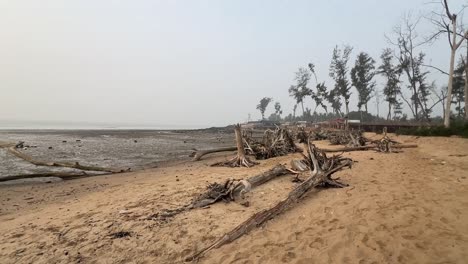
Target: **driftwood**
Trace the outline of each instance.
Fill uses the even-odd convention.
[[[271,208],[258,212],[213,243],[200,251],[187,258],[186,261],[190,261],[198,259],[211,249],[218,248],[235,240],[271,219],[285,211],[296,203],[312,188],[321,185],[326,186],[341,187],[346,186],[331,178],[332,174],[346,167],[351,167],[352,163],[350,159],[343,158],[336,156],[329,158],[325,154],[309,143],[308,148],[308,153],[307,162],[311,171],[311,175],[304,181],[291,191],[287,197]]]
[[[250,160],[246,155],[244,147],[244,140],[242,134],[241,127],[238,123],[234,128],[236,140],[237,150],[237,156],[227,161],[215,163],[211,166],[218,166],[239,167],[251,167],[259,163]]]
[[[17,157],[24,160],[37,166],[62,167],[71,168],[86,171],[96,171],[116,173],[122,172],[130,170],[131,169],[122,170],[120,169],[106,168],[94,166],[90,166],[82,165],[77,162],[48,162],[44,161],[36,160],[32,157],[26,154],[21,152],[17,149],[14,147],[8,147],[7,151]]]
[[[369,150],[373,150],[380,151],[380,147],[378,145],[374,144],[372,145],[363,146],[355,147],[348,147],[333,149],[320,149],[323,151],[328,153],[341,152],[361,151]],[[391,146],[394,148],[415,148],[419,146],[416,144],[398,144]]]
[[[191,203],[176,209],[163,210],[164,212],[151,216],[150,218],[166,221],[169,218],[181,213],[192,209],[201,208],[221,201],[225,201],[227,202],[237,200],[242,200],[240,204],[244,203],[244,195],[252,189],[271,180],[272,180],[279,176],[289,174],[292,172],[283,165],[277,165],[271,169],[258,175],[242,180],[228,179],[222,184],[217,183],[213,183],[207,186],[207,191],[195,197]]]
[[[198,161],[204,156],[208,154],[220,152],[233,151],[237,150],[237,146],[232,146],[234,147],[226,147],[213,149],[205,150],[200,150],[193,153],[192,154],[193,158],[192,161]]]
[[[366,141],[366,139],[362,136],[362,132],[357,130],[341,130],[337,131],[329,131],[326,133],[327,137],[326,139],[328,139],[332,145],[343,145],[351,147],[356,147],[365,145]]]
[[[274,157],[282,156],[286,155],[290,153],[299,152],[303,152],[303,149],[295,144],[293,137],[289,131],[282,128],[278,128],[273,131],[269,129],[265,131],[261,141],[259,141],[249,137],[246,137],[245,143],[248,147],[246,149],[250,150],[252,155],[256,156],[257,160],[268,159]]]
[[[89,173],[82,171],[80,172],[49,172],[41,173],[27,174],[17,175],[2,177],[0,178],[0,182],[15,180],[31,179],[35,178],[54,177],[60,178],[63,180],[68,180],[80,178],[87,177],[102,175],[107,175],[110,173]]]

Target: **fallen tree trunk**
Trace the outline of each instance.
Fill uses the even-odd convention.
[[[206,192],[201,194],[197,197],[189,204],[179,208],[167,210],[152,217],[161,220],[165,220],[180,213],[193,209],[205,207],[220,201],[232,201],[240,198],[244,199],[243,195],[250,191],[254,188],[276,178],[276,177],[292,173],[285,166],[280,164],[265,172],[255,176],[242,180],[227,179],[224,184],[213,183],[208,186]]]
[[[328,153],[341,152],[345,152],[358,151],[373,150],[371,149],[377,150],[379,147],[376,145],[367,145],[369,146],[350,147],[341,148],[335,149],[320,149],[323,151]],[[397,145],[392,145],[392,148],[415,148],[419,146],[415,144],[395,144]]]
[[[192,161],[198,161],[204,156],[208,154],[220,152],[233,151],[237,150],[237,147],[235,146],[231,147],[226,147],[213,149],[196,151],[193,155],[194,155]]]
[[[81,170],[86,171],[96,171],[116,173],[122,172],[130,170],[131,169],[123,170],[116,169],[110,168],[105,168],[94,166],[90,166],[82,165],[77,162],[70,163],[64,162],[48,162],[36,160],[32,157],[26,154],[19,151],[14,147],[8,147],[7,151],[17,157],[33,164],[37,166],[61,167],[72,168]]]
[[[212,249],[221,247],[223,245],[230,243],[240,237],[285,211],[300,200],[311,188],[322,184],[337,187],[343,187],[344,185],[331,178],[332,174],[346,167],[351,167],[352,160],[338,157],[327,158],[325,154],[309,143],[308,156],[308,164],[311,171],[311,176],[308,178],[289,193],[288,197],[269,209],[258,212],[216,241],[207,247],[187,258],[186,261],[196,260],[203,256],[207,252]]]
[[[83,171],[81,172],[49,172],[43,173],[27,174],[10,176],[2,177],[0,178],[0,182],[4,182],[14,180],[32,179],[34,178],[55,177],[60,178],[63,180],[68,180],[80,178],[87,177],[102,175],[108,175],[108,173],[87,173]]]

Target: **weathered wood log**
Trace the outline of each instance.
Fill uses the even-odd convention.
[[[44,161],[36,160],[32,157],[26,154],[21,152],[14,147],[8,147],[7,151],[17,157],[24,160],[37,166],[60,167],[72,168],[81,170],[86,171],[98,171],[116,173],[127,171],[131,169],[122,169],[106,168],[95,166],[90,166],[82,165],[77,162],[48,162]]]
[[[79,172],[49,172],[41,173],[27,174],[17,175],[2,177],[0,178],[0,182],[4,182],[14,180],[20,180],[38,178],[51,177],[55,177],[60,178],[63,180],[68,180],[80,178],[87,177],[102,175],[108,175],[108,173],[87,173],[83,171]]]
[[[211,165],[214,166],[219,166],[240,167],[251,167],[259,163],[250,160],[246,155],[244,147],[244,141],[242,135],[241,127],[240,124],[236,124],[234,128],[236,141],[237,149],[237,156],[228,161],[220,162]]]
[[[237,146],[233,146],[231,147],[226,147],[213,149],[203,150],[196,151],[193,155],[194,155],[192,161],[197,161],[201,160],[202,157],[208,154],[222,152],[230,151],[234,151],[237,150]]]
[[[267,171],[258,175],[247,178],[246,180],[251,184],[252,188],[254,188],[267,182],[279,176],[280,176],[292,173],[283,165],[280,164]]]
[[[239,197],[243,199],[243,195],[250,191],[251,189],[263,184],[274,179],[279,176],[289,174],[292,172],[284,166],[280,164],[267,171],[243,180],[239,180],[227,179],[224,184],[213,183],[208,186],[206,192],[199,195],[189,204],[175,209],[170,209],[158,214],[154,218],[165,220],[170,217],[172,217],[180,213],[193,209],[205,207],[220,201],[232,201],[238,199]]]
[[[205,248],[186,258],[186,261],[192,261],[198,259],[211,249],[218,248],[235,240],[271,219],[285,211],[300,200],[311,188],[323,184],[328,184],[335,187],[342,187],[342,184],[331,178],[332,174],[346,167],[351,167],[352,162],[351,160],[338,157],[327,158],[325,154],[309,143],[308,157],[311,170],[311,176],[304,181],[291,191],[287,197],[269,209],[258,212],[213,243]]]
[[[361,151],[370,150],[377,150],[379,146],[375,145],[366,145],[368,146],[350,147],[341,148],[333,149],[320,149],[323,151],[328,153],[341,152]],[[391,148],[415,148],[419,146],[416,144],[396,144],[391,146],[393,147]]]

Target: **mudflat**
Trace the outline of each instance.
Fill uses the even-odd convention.
[[[377,153],[373,151],[352,152],[342,154],[356,161],[352,169],[337,173],[341,180],[351,186],[341,189],[315,189],[289,210],[232,243],[210,251],[201,259],[199,263],[465,263],[468,258],[468,148],[468,140],[457,138],[423,138],[390,135],[402,143],[418,144],[418,148],[404,150],[400,153]],[[200,162],[182,160],[175,164],[133,172],[43,184],[21,184],[0,186],[0,263],[182,263],[186,257],[216,240],[258,211],[272,206],[287,195],[295,186],[292,175],[285,175],[258,187],[247,195],[251,206],[245,207],[236,203],[219,203],[203,209],[195,209],[178,215],[167,221],[156,221],[151,216],[165,209],[177,208],[188,203],[195,195],[204,191],[207,183],[222,182],[228,177],[243,178],[263,172],[280,163],[289,165],[291,159],[301,157],[296,154],[260,161],[260,165],[250,168],[209,167],[212,163],[232,157],[232,152],[204,157]],[[316,141],[317,146],[330,148],[327,141]],[[372,139],[380,136],[368,134]]]
[[[94,165],[102,167],[114,167],[135,170],[159,166],[176,161],[189,160],[189,155],[193,149],[204,149],[225,146],[235,146],[232,134],[232,129],[205,129],[201,130],[6,130],[0,131],[0,142],[16,142],[24,141],[25,148],[20,151],[39,160],[48,161],[75,162],[87,165]],[[0,149],[0,177],[23,174],[40,173],[51,171],[73,171],[75,170],[53,167],[38,167],[15,157]]]

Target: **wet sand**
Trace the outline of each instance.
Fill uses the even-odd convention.
[[[420,146],[415,149],[406,149],[401,153],[354,152],[344,154],[358,161],[353,168],[336,174],[351,186],[343,189],[313,190],[297,205],[256,230],[232,243],[210,251],[199,263],[465,263],[468,258],[468,149],[468,140],[457,138],[421,138],[402,136],[391,136],[404,143],[415,143]],[[220,154],[195,162],[182,161],[179,165],[121,174],[45,184],[0,186],[0,263],[182,263],[184,258],[212,242],[255,213],[278,202],[295,186],[291,175],[283,176],[255,189],[249,194],[250,208],[234,203],[222,203],[180,214],[166,223],[147,218],[163,209],[174,208],[187,203],[209,183],[215,181],[221,182],[228,177],[241,178],[265,171],[279,163],[287,164],[296,154],[263,161],[253,168],[215,168],[207,165],[227,158],[231,154]],[[326,146],[327,142],[319,141],[318,146]],[[122,237],[112,236],[119,231]]]

